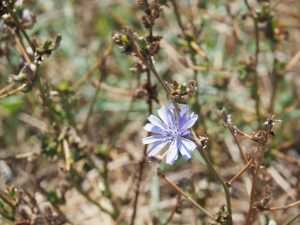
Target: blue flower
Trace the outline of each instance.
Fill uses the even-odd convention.
[[[190,159],[192,155],[192,151],[196,148],[196,144],[190,140],[184,137],[188,136],[192,136],[190,129],[195,123],[199,117],[195,113],[189,114],[188,111],[188,106],[184,105],[180,111],[175,114],[175,108],[172,103],[168,108],[160,108],[158,111],[159,118],[151,114],[148,118],[149,123],[148,123],[143,127],[146,131],[154,133],[154,135],[147,137],[143,139],[143,144],[153,144],[147,153],[149,157],[155,156],[160,153],[163,148],[167,145],[169,145],[167,152],[166,163],[172,165],[178,157],[179,152],[186,160]]]

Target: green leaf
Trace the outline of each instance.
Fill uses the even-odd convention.
[[[16,95],[12,96],[11,96],[2,100],[1,99],[0,105],[0,109],[1,109],[7,112],[7,113],[12,114],[21,110],[24,104],[23,100],[18,96]]]

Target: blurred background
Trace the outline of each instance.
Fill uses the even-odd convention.
[[[141,140],[148,134],[142,129],[148,114],[146,75],[131,69],[137,59],[122,53],[121,49],[113,43],[112,36],[126,26],[141,36],[147,36],[148,32],[143,26],[142,19],[144,12],[134,0],[64,0],[27,0],[16,2],[16,13],[23,23],[37,21],[26,28],[26,32],[40,45],[61,35],[60,46],[48,56],[44,55],[37,69],[40,83],[35,82],[28,88],[0,100],[0,224],[131,224],[136,193],[139,189],[135,224],[207,224],[207,218],[187,201],[178,197],[173,189],[156,175],[157,167],[215,216],[225,201],[224,194],[220,185],[208,171],[198,152],[188,162],[181,158],[172,167],[162,163],[146,162],[142,173],[139,172],[143,161],[143,147]],[[160,53],[155,56],[155,66],[160,75],[171,84],[175,79],[180,85],[196,79],[198,86],[197,93],[186,101],[199,118],[195,127],[197,135],[208,136],[207,152],[211,160],[223,177],[228,180],[243,166],[236,143],[218,115],[217,110],[223,107],[231,114],[233,123],[246,133],[257,131],[269,116],[274,115],[282,121],[276,128],[265,155],[264,165],[259,192],[260,196],[270,195],[269,205],[284,205],[300,199],[300,122],[300,85],[299,68],[300,3],[296,0],[249,1],[250,10],[244,0],[179,0],[175,1],[162,1],[160,17],[155,22],[152,33],[162,36]],[[13,36],[19,30],[9,23],[5,14],[0,20],[0,89],[10,84],[12,74],[17,75],[25,62]],[[231,189],[234,224],[243,224],[249,201],[250,176],[244,175]],[[268,224],[271,219],[282,225],[300,210],[299,206],[287,210],[259,212],[254,224]],[[163,90],[153,76],[152,83],[156,84],[153,103],[153,115],[160,106],[168,106],[169,102]],[[246,152],[251,151],[251,143],[241,138],[241,143]],[[44,102],[39,83],[43,86],[51,107]],[[172,213],[171,221],[167,221]]]

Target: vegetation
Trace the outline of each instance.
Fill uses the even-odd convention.
[[[288,225],[300,223],[300,121],[300,82],[298,74],[300,54],[299,43],[299,2],[294,0],[210,0],[106,0],[25,1],[19,0],[0,0],[0,224],[89,224],[144,225],[191,224],[227,225],[237,224]],[[165,146],[163,152],[151,144],[155,141],[160,147]],[[153,116],[161,117],[159,128]],[[160,133],[154,140],[151,131]]]

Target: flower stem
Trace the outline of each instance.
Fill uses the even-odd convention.
[[[22,25],[19,21],[14,11],[9,7],[7,7],[8,11],[15,23],[15,24],[20,30],[24,36],[32,50],[33,54],[35,51],[35,49],[28,35]]]
[[[153,64],[152,58],[151,60],[149,57],[149,59],[146,63],[147,68],[154,74],[156,78],[164,89],[168,97],[171,95],[171,91],[170,89],[160,76],[156,70]]]
[[[207,157],[204,151],[203,152],[203,147],[195,137],[189,139],[194,142],[197,146],[200,151],[199,152],[206,163],[208,167],[208,168],[215,176],[218,179],[222,186],[225,193],[226,202],[226,206],[228,215],[228,225],[232,225],[232,216],[231,201],[230,196],[229,187],[224,180],[219,174],[213,166],[212,164]]]
[[[205,154],[201,149],[200,151],[199,151],[202,157],[205,161],[209,169],[217,178],[220,182],[224,190],[225,194],[227,211],[228,215],[228,225],[232,225],[232,216],[231,201],[230,196],[229,187],[223,179],[218,173],[215,169],[212,164],[209,160]],[[146,65],[153,73],[157,79],[166,91],[167,95],[170,95],[170,90],[168,87],[159,75],[154,67],[151,58],[149,61]],[[203,146],[202,146],[194,137],[189,139],[194,142],[200,150]],[[177,106],[178,108],[177,104],[175,104],[175,108]]]

